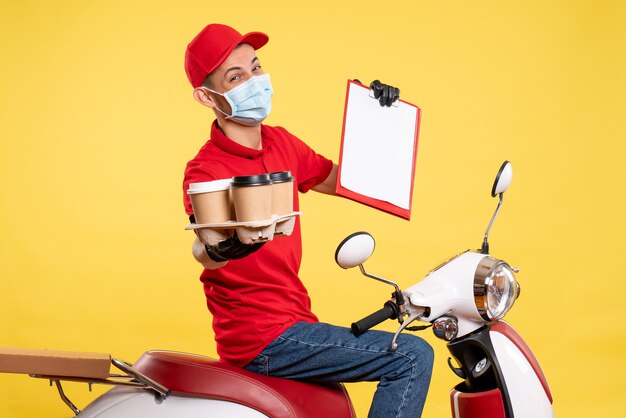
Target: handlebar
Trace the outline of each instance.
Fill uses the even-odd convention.
[[[399,310],[397,304],[389,300],[381,309],[356,322],[352,323],[351,328],[353,334],[358,337],[360,335],[364,333],[371,328],[383,322],[388,319],[394,319],[398,318]]]

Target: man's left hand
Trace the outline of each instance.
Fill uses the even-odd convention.
[[[378,100],[381,106],[385,106],[389,107],[393,103],[399,99],[400,93],[399,88],[394,87],[390,85],[381,83],[379,80],[374,80],[370,85],[370,89],[374,92],[374,97]]]

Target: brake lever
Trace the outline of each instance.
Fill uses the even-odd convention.
[[[402,331],[412,322],[419,318],[425,311],[424,307],[419,309],[412,309],[407,319],[403,321],[401,325],[394,335],[391,344],[391,350],[394,351],[399,347],[396,341]]]

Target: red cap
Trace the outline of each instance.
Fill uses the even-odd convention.
[[[230,54],[238,45],[243,43],[250,44],[255,50],[260,48],[268,42],[269,38],[265,33],[259,32],[250,32],[243,36],[236,30],[228,26],[220,24],[209,24],[190,42],[187,48],[185,56],[185,68],[188,79],[194,88],[201,86],[207,76],[223,63]]]

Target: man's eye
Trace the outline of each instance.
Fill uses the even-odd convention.
[[[239,75],[235,75],[231,77],[229,81],[232,82],[237,81],[240,77]]]
[[[261,65],[257,65],[253,67],[253,72],[257,72],[257,71],[261,70],[262,66],[261,68]]]

